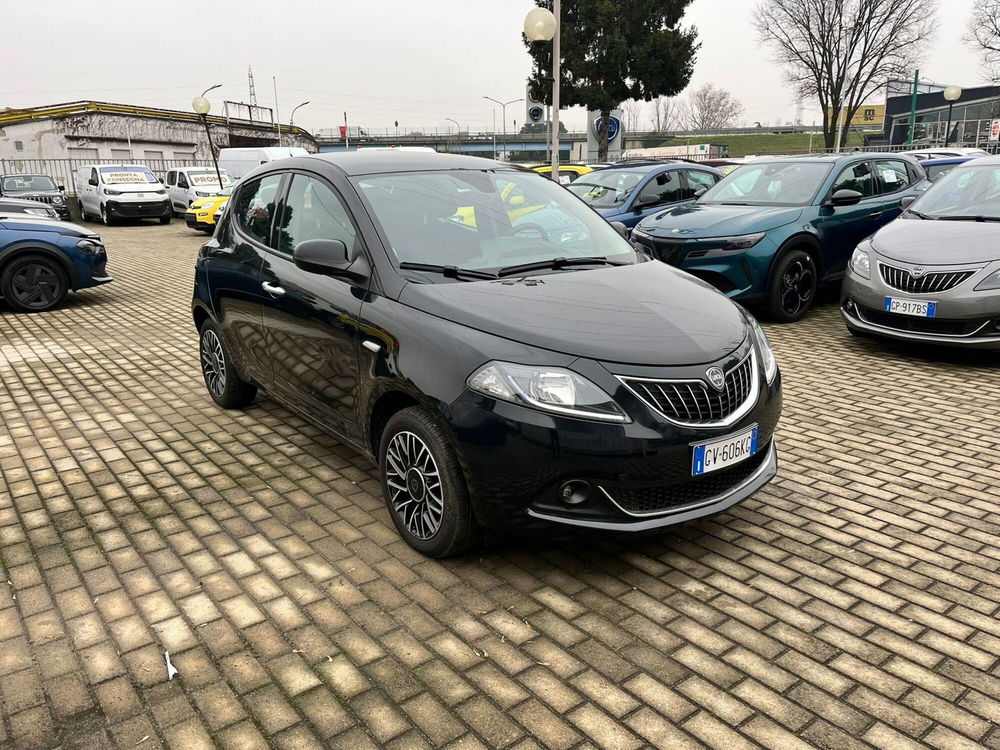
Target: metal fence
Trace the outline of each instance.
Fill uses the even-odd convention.
[[[98,159],[67,159],[0,159],[0,175],[23,174],[44,174],[49,176],[59,185],[64,186],[67,195],[76,196],[75,175],[78,168],[86,165],[97,164],[112,165],[124,163],[118,160]],[[182,167],[203,166],[212,166],[212,161],[192,159],[163,159],[143,160],[137,159],[128,163],[144,164],[155,174],[162,177],[168,170]]]

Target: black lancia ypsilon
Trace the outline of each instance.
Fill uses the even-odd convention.
[[[303,157],[268,163],[242,180],[215,234],[198,255],[193,307],[205,383],[214,401],[226,408],[246,407],[259,389],[377,461],[389,514],[403,539],[428,556],[446,556],[469,548],[481,530],[507,529],[555,533],[574,527],[614,532],[646,532],[719,512],[750,496],[776,474],[775,432],[781,406],[779,369],[764,334],[751,315],[706,284],[636,251],[617,230],[578,198],[547,178],[482,159],[437,154],[364,152]]]

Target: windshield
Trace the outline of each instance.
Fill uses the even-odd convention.
[[[49,177],[45,175],[19,175],[15,176],[4,176],[2,184],[2,192],[50,191],[58,189],[53,180]]]
[[[158,180],[152,172],[147,168],[143,166],[116,166],[112,167],[99,167],[102,179],[105,184],[151,184],[158,183]]]
[[[976,166],[960,164],[936,181],[912,205],[912,211],[929,218],[954,218],[959,217],[1000,219],[1000,164]]]
[[[929,181],[935,182],[959,165],[957,163],[947,164],[936,164],[930,165],[926,164],[923,165]]]
[[[631,246],[604,219],[548,178],[526,171],[456,171],[383,174],[361,177],[356,181],[399,262],[451,266],[470,270],[493,271],[527,263],[537,263],[557,259],[591,258],[610,259],[616,262],[631,262],[635,257]]]
[[[567,187],[571,192],[593,207],[598,208],[610,208],[618,206],[624,203],[642,180],[643,174],[631,171],[613,170],[602,170],[584,175]]]
[[[219,177],[214,170],[206,170],[197,171],[188,171],[187,173],[190,183],[195,186],[219,186]],[[230,173],[225,170],[220,170],[223,186],[227,186],[233,184],[233,179]]]
[[[811,203],[831,169],[831,165],[817,162],[771,162],[740,166],[700,197],[698,203],[710,203],[756,205],[807,205]]]

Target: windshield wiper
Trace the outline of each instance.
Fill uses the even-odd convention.
[[[436,272],[441,274],[447,278],[492,279],[498,278],[497,274],[477,270],[439,264],[431,264],[412,262],[403,262],[398,265],[401,270],[410,270],[432,272]]]
[[[938,220],[951,221],[965,221],[988,222],[995,222],[1000,221],[1000,216],[972,215],[966,216],[940,216]]]
[[[503,267],[498,270],[497,276],[501,277],[538,270],[558,270],[565,267],[583,265],[591,265],[595,264],[617,266],[630,264],[611,260],[601,256],[592,257],[574,257],[570,258],[560,257],[546,260]]]
[[[906,212],[924,220],[936,220],[940,217],[933,217],[922,213],[915,210],[911,208],[907,208]]]

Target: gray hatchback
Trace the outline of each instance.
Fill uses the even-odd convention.
[[[915,200],[903,198],[904,214],[858,245],[852,256],[843,283],[841,313],[851,333],[966,347],[1000,349],[1000,156],[976,160],[956,167]]]

